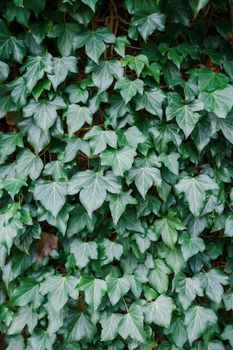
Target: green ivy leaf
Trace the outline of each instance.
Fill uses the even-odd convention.
[[[191,212],[196,216],[199,216],[203,208],[206,196],[206,191],[214,190],[219,189],[217,185],[209,176],[205,175],[199,175],[195,177],[191,177],[187,176],[183,178],[177,183],[175,187],[178,194],[180,193],[184,193],[186,201],[187,201]]]
[[[69,133],[70,138],[71,137],[73,133],[74,133],[80,129],[86,121],[89,125],[92,123],[92,115],[90,111],[87,107],[83,107],[79,105],[71,104],[73,105],[69,105],[67,113],[67,121]]]
[[[219,304],[221,302],[224,291],[223,286],[228,284],[228,277],[221,271],[216,269],[212,269],[206,273],[200,273],[199,276],[199,280],[200,278],[202,288],[203,288],[210,299]]]
[[[16,178],[7,177],[7,178],[3,180],[1,184],[2,188],[3,188],[9,193],[12,198],[13,200],[15,196],[20,191],[22,187],[27,185],[27,182],[24,180]]]
[[[98,257],[97,246],[96,242],[84,242],[78,239],[76,239],[71,243],[70,250],[73,255],[74,255],[76,263],[76,265],[80,268],[87,266],[87,265],[91,259],[97,260]]]
[[[84,291],[86,303],[91,306],[94,310],[94,311],[97,310],[100,305],[103,298],[107,291],[107,286],[106,282],[100,279],[91,277],[89,276],[82,276],[79,281],[78,288],[80,291]]]
[[[160,295],[156,300],[152,302],[147,304],[144,308],[145,316],[145,321],[149,323],[153,323],[162,327],[167,327],[169,326],[171,322],[172,312],[173,311],[175,307],[171,298],[164,295]]]
[[[84,139],[86,140],[90,140],[90,146],[93,155],[96,155],[100,153],[106,149],[108,145],[113,148],[117,148],[117,136],[115,132],[116,131],[108,130],[103,130],[99,127],[98,126],[94,126],[89,132],[85,134]]]
[[[48,277],[42,282],[40,287],[40,291],[43,295],[47,295],[48,293],[48,301],[49,305],[53,310],[57,311],[63,308],[66,303],[67,303],[68,299],[69,296],[75,299],[78,297],[78,292],[76,288],[76,287],[78,283],[78,279],[72,276],[64,276],[58,275],[56,276],[52,276]]]
[[[186,311],[189,306],[190,306],[197,296],[203,297],[203,291],[199,278],[194,276],[195,277],[190,278],[189,276],[187,279],[183,273],[179,273],[174,277],[173,282],[173,289],[175,289],[178,294],[178,297],[182,306]]]
[[[123,77],[117,81],[115,85],[115,89],[118,90],[119,88],[120,92],[120,93],[126,104],[138,93],[142,95],[143,93],[143,85],[144,87],[143,81],[139,79],[131,80],[130,79],[126,77]]]
[[[168,267],[164,262],[162,259],[156,259],[154,262],[154,266],[152,270],[150,272],[148,278],[150,285],[161,294],[166,292],[168,288],[168,274],[170,273],[170,269]]]
[[[144,67],[149,65],[149,62],[147,56],[141,54],[136,56],[126,55],[121,61],[123,65],[124,66],[128,65],[130,69],[135,71],[137,75],[138,78]]]
[[[189,0],[189,3],[192,8],[194,12],[195,17],[197,16],[198,12],[208,4],[209,0]]]
[[[94,83],[100,90],[101,91],[106,91],[111,85],[115,77],[118,80],[123,77],[123,69],[119,61],[115,60],[110,60],[112,61],[101,61],[99,65],[95,68],[93,73],[92,75],[92,79]]]
[[[0,58],[3,59],[10,59],[11,57],[16,61],[20,63],[22,63],[22,61],[26,53],[26,49],[23,41],[13,36],[2,19],[0,21]]]
[[[161,90],[157,88],[153,88],[144,92],[144,95],[138,99],[137,106],[137,110],[145,109],[150,113],[153,115],[156,115],[162,118],[162,104],[165,99],[165,95],[164,94]]]
[[[179,219],[172,215],[169,215],[169,216],[155,221],[154,226],[155,232],[159,235],[161,235],[163,240],[165,244],[172,248],[174,248],[174,246],[177,240],[178,236],[177,230],[184,230],[185,226],[183,225]]]
[[[231,346],[233,346],[233,326],[231,325],[226,325],[222,334],[222,339],[224,340],[228,340]]]
[[[146,194],[153,185],[161,187],[161,175],[159,169],[154,168],[145,166],[146,167],[134,168],[130,170],[127,178],[127,182],[130,184],[134,181],[137,188],[139,192],[145,200],[145,198]]]
[[[233,86],[229,85],[228,84],[225,88],[216,90],[211,92],[201,92],[199,96],[199,98],[204,104],[205,109],[209,112],[213,112],[218,118],[226,118],[227,114],[229,113],[233,106],[233,102],[231,98],[233,91]]]
[[[123,253],[123,246],[120,244],[114,241],[110,241],[110,240],[105,238],[103,241],[103,245],[105,256],[104,261],[103,259],[103,264],[107,264],[115,259],[119,261]]]
[[[25,149],[19,154],[17,158],[16,171],[17,172],[19,176],[23,174],[24,177],[28,176],[33,180],[35,181],[39,176],[44,166],[42,161],[39,156],[36,155],[28,149]]]
[[[0,81],[2,81],[6,80],[7,76],[8,78],[9,73],[10,69],[9,71],[9,66],[4,62],[0,61]]]
[[[124,148],[117,150],[108,150],[104,151],[101,155],[101,164],[105,166],[110,166],[115,174],[119,176],[123,176],[125,172],[131,169],[132,165],[134,161],[134,156],[135,158],[136,154],[135,150],[129,147],[124,147]]]
[[[39,290],[39,285],[35,279],[31,277],[27,277],[23,279],[22,279],[20,284],[13,292],[10,300],[13,305],[20,306],[25,306],[31,303],[33,303],[32,304],[34,308],[38,308],[41,304],[43,297],[40,293]]]
[[[118,328],[118,332],[123,339],[131,338],[141,343],[144,343],[145,339],[145,334],[143,328],[143,313],[141,307],[138,305],[132,304],[131,306],[120,322]]]
[[[55,335],[49,335],[49,333],[44,330],[40,329],[33,333],[33,334],[28,340],[28,349],[31,350],[35,349],[46,350],[52,350],[52,347],[55,341]]]
[[[118,314],[112,314],[109,316],[105,315],[101,318],[100,322],[102,327],[101,338],[102,341],[109,341],[113,340],[117,337],[118,329],[119,324],[122,318],[122,316]]]
[[[36,124],[42,131],[47,132],[51,126],[53,126],[57,118],[57,110],[65,107],[63,100],[58,97],[51,101],[46,101],[36,102],[35,100],[31,100],[28,105],[24,107],[24,116],[28,118],[29,117],[33,116],[34,119]]]
[[[21,333],[20,332],[25,328],[23,327],[27,326],[29,333],[32,334],[34,329],[37,324],[38,320],[38,316],[30,307],[26,306],[19,309],[18,313],[16,313],[13,319],[7,332],[9,335]]]
[[[213,310],[197,305],[196,305],[187,310],[185,317],[185,324],[187,327],[187,332],[189,343],[191,344],[197,339],[206,331],[208,327],[215,324],[217,320],[217,319],[216,315]]]
[[[131,192],[133,191],[129,191],[127,192],[123,192],[119,194],[115,195],[116,194],[109,195],[108,199],[110,203],[110,207],[111,213],[113,220],[114,224],[116,225],[119,220],[119,219],[124,212],[128,204],[133,204],[131,205],[137,204],[137,200],[131,196]]]
[[[43,78],[45,72],[51,74],[53,70],[52,63],[52,57],[49,53],[45,53],[40,56],[29,56],[25,64],[25,65],[21,68],[27,71],[24,73],[24,77],[26,81],[28,90],[31,92],[39,80]]]
[[[114,43],[115,39],[115,36],[106,28],[98,28],[94,31],[87,31],[79,32],[79,34],[75,36],[73,43],[74,48],[76,49],[85,46],[85,51],[88,57],[94,61],[96,63],[98,63],[100,56],[102,55],[106,48],[106,44],[110,44]]]
[[[62,56],[68,56],[71,54],[73,47],[73,43],[78,34],[79,30],[79,26],[75,23],[63,23],[61,24],[57,24],[53,27],[52,31],[49,32],[48,36],[51,38],[57,38],[57,42],[58,48]]]
[[[82,2],[91,8],[94,13],[95,11],[96,4],[98,0],[82,0]]]
[[[203,68],[198,71],[198,81],[200,88],[201,91],[212,91],[217,89],[221,89],[225,88],[228,82],[228,80],[226,76],[224,74],[220,73],[216,73],[210,69],[208,68]]]
[[[172,93],[168,95],[168,108],[167,106],[166,112],[167,120],[171,120],[174,117],[176,117],[176,121],[179,126],[183,131],[186,137],[187,138],[193,130],[200,117],[200,115],[195,112],[202,110],[204,106],[202,102],[198,100],[195,100],[189,103],[185,103],[177,93]]]
[[[83,339],[90,341],[91,341],[96,332],[96,328],[94,324],[92,323],[87,315],[83,313],[81,313],[78,318],[70,334],[69,338],[74,341],[79,341]]]
[[[199,252],[203,252],[205,249],[205,244],[202,238],[193,236],[187,233],[183,233],[179,240],[179,241],[182,245],[181,246],[182,253],[184,258],[186,261],[191,257],[195,255]]]
[[[120,277],[120,278],[110,274],[106,277],[106,281],[108,290],[108,294],[110,301],[113,306],[116,305],[119,300],[128,292],[130,288],[130,284],[129,280],[127,276]]]
[[[140,33],[145,41],[146,41],[149,36],[157,29],[161,31],[164,30],[165,24],[165,15],[160,13],[153,13],[146,16],[140,16],[140,18],[135,18],[137,19],[133,20],[132,25],[137,26]]]
[[[59,85],[65,80],[68,74],[68,72],[75,73],[77,72],[77,58],[72,56],[67,57],[55,58],[53,60],[53,74],[48,74],[48,77],[50,81],[51,81],[54,88],[56,90],[58,86]]]
[[[35,187],[34,194],[35,199],[40,201],[43,206],[56,218],[58,214],[64,205],[65,203],[65,196],[67,192],[67,185],[65,182],[59,181],[53,181],[41,180],[36,183]]]

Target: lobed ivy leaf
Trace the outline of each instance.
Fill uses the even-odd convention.
[[[187,201],[191,212],[196,216],[199,216],[202,209],[203,208],[206,196],[206,191],[208,191],[218,189],[217,185],[209,176],[205,175],[199,175],[195,177],[191,177],[187,176],[183,178],[177,183],[175,187],[178,193],[184,193],[186,201]]]
[[[187,310],[185,317],[185,324],[187,327],[187,332],[189,343],[191,344],[205,332],[209,326],[213,325],[216,323],[217,319],[216,315],[213,310],[197,305],[196,305]]]
[[[171,322],[172,312],[174,308],[174,305],[171,298],[163,295],[160,295],[156,300],[151,303],[149,303],[145,306],[144,310],[145,314],[145,321],[149,323],[153,323],[162,327],[167,327],[169,326]]]

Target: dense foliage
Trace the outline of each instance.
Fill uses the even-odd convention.
[[[232,155],[233,133],[233,15],[232,4],[223,0],[75,0],[1,0],[0,39],[0,263],[1,272],[0,293],[0,348],[10,350],[72,350],[91,349],[98,350],[149,349],[170,350],[184,349],[201,350],[233,349],[233,162]]]

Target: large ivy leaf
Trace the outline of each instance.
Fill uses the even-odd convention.
[[[114,173],[119,176],[123,176],[126,171],[130,169],[131,169],[136,154],[135,150],[129,147],[124,147],[124,148],[117,150],[108,150],[104,151],[101,155],[101,161],[102,165],[107,166],[111,166]]]
[[[75,39],[77,36],[79,30],[79,26],[75,23],[61,23],[63,24],[58,24],[53,27],[52,31],[49,32],[49,37],[53,38],[57,38],[57,44],[60,52],[62,56],[69,56],[71,53],[73,47],[73,43]]]
[[[163,327],[167,327],[169,326],[171,322],[172,312],[174,308],[174,306],[173,302],[171,298],[164,295],[160,295],[156,300],[151,303],[149,303],[145,306],[144,310],[145,314],[145,321],[149,323],[155,323],[155,324]]]
[[[173,248],[175,243],[176,243],[178,236],[177,230],[184,230],[185,226],[182,224],[180,220],[175,217],[170,215],[170,216],[162,218],[163,219],[156,220],[154,224],[155,232],[159,235],[161,235],[164,242],[166,244],[172,248]]]
[[[25,306],[31,303],[33,303],[32,304],[34,308],[38,308],[40,306],[43,299],[42,295],[40,293],[39,289],[39,285],[36,280],[30,277],[27,277],[22,280],[20,284],[13,292],[11,296],[11,302],[13,305],[20,306]]]
[[[40,329],[33,333],[33,334],[28,340],[28,350],[32,350],[36,348],[42,350],[52,350],[53,345],[55,341],[55,335],[50,335],[44,330]]]
[[[198,12],[204,7],[208,4],[209,0],[189,0],[189,2],[194,12],[194,15],[197,16]]]
[[[161,187],[161,179],[160,170],[155,168],[145,166],[145,167],[138,168],[134,168],[130,170],[128,175],[127,180],[129,184],[133,182],[134,181],[137,188],[142,197],[145,198],[146,194],[153,185]]]
[[[43,163],[39,156],[38,156],[33,153],[28,149],[23,150],[18,157],[17,161],[16,170],[17,171],[19,176],[23,175],[24,176],[29,176],[32,180],[36,180],[39,176],[43,168]]]
[[[231,325],[227,325],[224,329],[223,333],[222,334],[222,339],[224,340],[228,340],[231,346],[233,346],[233,326]]]
[[[69,162],[73,160],[76,156],[79,150],[80,151],[81,151],[88,156],[90,155],[90,147],[88,143],[89,142],[84,141],[84,140],[74,136],[75,137],[72,137],[67,140],[67,144],[64,151],[64,155],[63,162]]]
[[[105,51],[106,45],[106,44],[110,44],[114,43],[116,37],[105,28],[97,28],[96,30],[92,31],[84,31],[75,36],[73,43],[75,49],[85,46],[85,51],[88,57],[92,59],[94,62],[98,63],[100,57],[103,53]]]
[[[90,259],[96,259],[98,258],[97,245],[95,242],[84,242],[78,239],[75,239],[71,244],[70,250],[73,254],[75,257],[76,264],[79,268],[83,268],[84,267],[89,263]]]
[[[36,102],[35,100],[31,100],[28,105],[24,107],[24,116],[28,118],[29,117],[33,116],[35,123],[42,131],[47,132],[51,126],[53,126],[57,118],[57,110],[65,107],[65,106],[64,102],[60,99],[58,98],[53,99],[55,100],[50,101],[46,101]]]
[[[95,11],[95,7],[98,0],[82,0],[83,3],[87,5],[91,8],[93,12]]]
[[[52,181],[42,180],[37,182],[35,187],[34,194],[35,199],[40,201],[43,206],[56,218],[58,214],[64,205],[65,203],[65,196],[67,192],[67,185],[65,182],[57,181]]]
[[[117,80],[123,77],[123,69],[119,61],[115,60],[111,60],[113,61],[101,61],[99,65],[95,68],[93,73],[92,75],[92,79],[94,83],[100,90],[100,91],[104,91],[108,89],[111,85],[115,77]]]
[[[211,92],[201,92],[199,96],[199,99],[204,102],[204,106],[207,111],[215,113],[215,115],[219,118],[225,118],[232,108],[233,104],[233,102],[231,98],[233,91],[233,86],[229,85],[228,84],[225,88],[216,90]]]
[[[182,245],[181,246],[182,253],[184,258],[186,261],[191,257],[195,255],[199,252],[203,252],[205,249],[205,244],[202,238],[193,236],[187,233],[183,233],[179,240],[179,241]]]
[[[162,259],[157,259],[154,261],[154,265],[153,268],[150,272],[148,278],[149,282],[153,288],[159,292],[161,294],[166,292],[168,287],[168,274],[170,273],[170,269],[169,268]]]
[[[188,277],[187,279],[183,273],[178,273],[173,280],[173,287],[176,291],[178,293],[178,297],[182,306],[185,310],[189,307],[194,300],[195,300],[196,296],[203,296],[203,291],[199,278],[195,277],[192,278]]]
[[[211,269],[209,272],[205,273],[200,273],[199,276],[199,280],[200,278],[202,288],[203,288],[210,299],[217,303],[221,302],[224,291],[223,286],[228,284],[228,278],[224,273],[219,270]]]
[[[91,341],[96,332],[96,328],[94,324],[92,323],[87,315],[83,313],[81,313],[78,317],[78,319],[75,324],[70,334],[69,338],[72,340],[77,342],[83,339],[90,341]]]
[[[94,311],[97,310],[101,303],[103,296],[106,294],[107,290],[107,286],[106,282],[100,279],[91,277],[89,276],[82,276],[79,281],[78,288],[80,291],[84,291],[86,303],[91,306],[94,310]]]
[[[82,204],[87,211],[90,217],[92,216],[93,211],[101,207],[106,197],[106,183],[103,178],[101,174],[95,173],[97,174],[93,174],[89,181],[85,184],[85,187],[81,189],[80,196],[80,200]]]
[[[109,341],[114,340],[117,336],[119,323],[120,323],[122,316],[118,314],[112,314],[109,316],[105,315],[101,318],[100,322],[102,327],[101,338],[102,341]]]
[[[114,241],[110,241],[109,239],[104,239],[103,244],[105,255],[105,257],[103,263],[106,264],[113,261],[115,259],[119,261],[123,253],[123,246],[120,244]]]
[[[205,175],[199,175],[195,177],[191,177],[187,176],[181,179],[175,187],[178,193],[184,193],[186,201],[187,201],[191,212],[196,216],[199,216],[204,205],[206,196],[206,191],[218,189],[217,185],[209,176]]]
[[[128,65],[130,69],[136,72],[137,76],[138,77],[139,77],[144,67],[149,65],[148,59],[147,56],[141,54],[136,56],[131,55],[127,55],[122,59],[121,60],[121,64],[122,62],[123,66],[127,66]]]
[[[117,81],[115,85],[115,89],[118,90],[120,90],[120,93],[126,104],[138,93],[142,95],[143,93],[143,85],[144,87],[143,81],[139,79],[131,80],[130,79],[126,77],[123,77]]]
[[[203,68],[198,71],[198,81],[200,88],[201,91],[213,91],[217,89],[223,88],[227,85],[228,81],[227,77],[221,73],[217,73],[212,70],[209,68]]]
[[[126,139],[128,144],[132,147],[136,149],[138,145],[145,142],[147,138],[144,135],[136,126],[131,126],[133,127],[128,128],[124,134],[124,136]]]
[[[0,58],[3,59],[10,59],[11,57],[16,61],[20,63],[22,63],[23,57],[25,56],[26,52],[26,48],[24,43],[22,40],[18,39],[11,34],[3,20],[1,18],[0,25]]]
[[[187,138],[193,130],[200,117],[200,115],[195,112],[202,110],[204,106],[202,102],[198,100],[195,100],[188,103],[185,103],[177,93],[172,93],[168,95],[168,106],[166,110],[166,112],[167,120],[171,120],[174,117],[176,117],[176,121],[179,126],[183,131],[186,137]]]
[[[159,31],[164,30],[165,24],[165,15],[160,13],[153,13],[146,16],[142,16],[141,18],[136,18],[132,23],[133,25],[138,27],[138,29],[144,40],[147,40],[148,36],[152,34],[156,29],[161,30]]]
[[[14,317],[7,332],[9,335],[21,333],[25,326],[27,326],[29,333],[32,334],[34,329],[37,324],[38,320],[38,316],[30,307],[26,306],[21,308],[20,308],[18,312]]]
[[[50,81],[51,81],[54,88],[56,90],[58,86],[59,85],[65,80],[68,74],[68,72],[75,73],[77,72],[77,59],[76,57],[68,56],[70,57],[54,58],[53,63],[53,74],[48,74],[48,77]]]
[[[35,86],[38,81],[43,78],[45,72],[48,73],[52,73],[53,69],[52,64],[52,56],[48,53],[47,52],[39,56],[29,56],[23,68],[23,69],[27,71],[24,73],[24,77],[26,81],[28,90],[31,91]]]
[[[131,338],[140,342],[143,343],[145,338],[145,334],[143,328],[143,313],[141,308],[139,305],[135,305],[133,304],[122,318],[121,322],[119,324],[118,328],[118,332],[121,336],[124,339]]]
[[[0,81],[2,81],[6,80],[7,76],[8,78],[9,73],[10,69],[9,71],[9,66],[4,62],[0,61]]]
[[[161,90],[157,88],[153,88],[144,92],[144,95],[140,98],[138,99],[137,106],[137,110],[145,109],[150,113],[153,115],[156,115],[162,118],[162,104],[165,99],[165,95],[164,94]]]
[[[56,275],[58,276],[53,276],[47,277],[45,281],[44,280],[40,287],[40,292],[44,295],[48,295],[48,301],[49,305],[53,310],[57,311],[63,308],[67,301],[68,301],[68,297],[72,297],[73,299],[77,298],[78,294],[76,287],[78,283],[78,279],[72,276],[66,276]]]
[[[117,136],[115,132],[111,130],[102,130],[99,126],[95,126],[85,135],[84,139],[86,140],[90,140],[90,145],[92,152],[93,155],[100,153],[106,149],[108,145],[113,148],[117,148]]]
[[[81,128],[86,121],[89,124],[91,124],[92,120],[92,114],[88,108],[87,107],[83,107],[79,105],[71,104],[73,105],[69,105],[67,113],[67,121],[69,133],[70,136]]]
[[[110,195],[109,196],[110,208],[114,224],[116,225],[119,219],[124,212],[128,204],[133,204],[131,205],[137,204],[137,200],[131,196],[131,192],[133,191],[129,191],[127,192],[123,192],[119,194],[115,195],[114,194]]]
[[[169,334],[172,339],[176,345],[178,347],[182,348],[186,342],[187,340],[186,330],[184,325],[184,321],[180,318],[176,318],[172,323],[169,328],[168,327],[165,331],[165,334]]]
[[[185,323],[187,327],[187,331],[188,339],[190,343],[191,344],[203,334],[210,326],[215,324],[217,320],[216,314],[215,314],[213,310],[206,308],[202,306],[196,305],[187,310],[185,317]]]
[[[120,277],[120,278],[110,274],[106,277],[106,281],[108,290],[108,294],[110,301],[113,306],[129,291],[130,287],[130,282],[127,276]]]

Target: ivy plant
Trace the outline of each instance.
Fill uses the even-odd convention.
[[[8,350],[154,350],[232,350],[233,344],[233,92],[233,3],[227,0],[149,0],[5,0],[0,9],[0,348]]]

